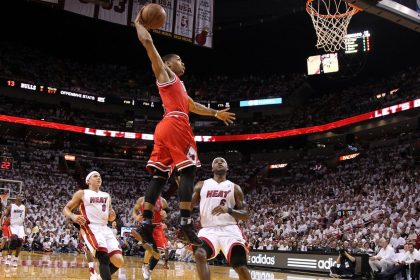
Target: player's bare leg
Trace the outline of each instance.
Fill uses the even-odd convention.
[[[239,276],[239,280],[252,280],[250,273],[247,266],[247,254],[246,250],[243,246],[237,245],[236,245],[232,247],[231,253],[230,264],[235,271]]]
[[[90,278],[91,280],[98,279],[99,274],[97,274],[94,268],[94,260],[93,256],[89,250],[84,245],[83,250],[85,254],[85,257],[88,263],[90,275]]]
[[[145,280],[151,279],[151,274],[153,270],[156,266],[159,261],[160,256],[156,258],[152,252],[150,251],[145,251],[144,262],[144,264],[142,268],[142,273]]]
[[[210,280],[210,272],[207,261],[207,254],[206,250],[200,247],[201,248],[196,249],[194,256],[195,254],[195,256],[197,272],[198,275],[200,280]]]
[[[169,259],[169,250],[167,247],[165,250],[164,261],[164,263],[163,268],[168,269],[169,269],[168,261]]]

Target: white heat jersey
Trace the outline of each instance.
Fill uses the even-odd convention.
[[[23,225],[24,221],[26,212],[25,210],[25,206],[22,204],[19,206],[15,204],[11,204],[10,223],[12,225],[24,226]]]
[[[237,225],[237,220],[229,214],[225,213],[217,216],[212,214],[212,210],[219,205],[223,205],[234,209],[235,204],[234,191],[234,183],[228,180],[224,181],[219,184],[215,180],[211,178],[204,181],[204,183],[200,193],[200,220],[202,228],[208,227],[212,227],[230,225]]]
[[[107,225],[108,221],[110,202],[110,196],[108,193],[100,191],[97,192],[87,189],[84,192],[83,198],[80,207],[81,212],[89,224],[98,224]]]

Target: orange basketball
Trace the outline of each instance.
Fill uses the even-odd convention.
[[[166,13],[164,9],[161,5],[152,3],[148,4],[142,8],[140,17],[143,24],[146,28],[151,29],[158,29],[164,26],[166,19]]]

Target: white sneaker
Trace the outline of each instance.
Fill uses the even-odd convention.
[[[99,274],[95,272],[94,274],[90,276],[90,280],[102,280],[102,279]]]
[[[14,267],[17,267],[18,265],[18,259],[16,258],[12,260],[14,261],[10,262],[13,264],[10,264]]]
[[[11,262],[11,256],[9,256],[6,258],[5,265],[9,266]]]
[[[149,265],[143,265],[142,270],[142,272],[144,280],[151,280],[151,272],[148,266]]]

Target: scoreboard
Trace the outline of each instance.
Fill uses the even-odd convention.
[[[11,157],[0,156],[0,170],[9,170],[13,169],[13,158]]]
[[[361,53],[368,52],[371,50],[370,34],[369,31],[364,31],[362,32],[355,33],[349,34],[347,34],[345,40],[345,54]]]

